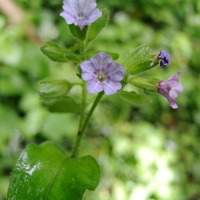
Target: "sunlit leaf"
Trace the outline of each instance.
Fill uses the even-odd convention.
[[[155,67],[159,62],[153,62],[152,59],[156,56],[154,55],[148,55],[150,56],[145,56],[145,57],[135,62],[130,65],[129,66],[127,69],[129,71],[130,75],[135,75],[140,73],[151,69]]]
[[[26,200],[24,199],[33,200],[39,199],[50,200],[60,199],[73,200],[81,200],[85,191],[88,189],[91,190],[95,190],[99,182],[100,176],[100,170],[94,158],[90,156],[86,156],[78,159],[67,157],[65,153],[56,145],[48,142],[49,143],[43,143],[38,146],[32,144],[26,147],[19,158],[11,176],[7,197],[8,200],[14,199],[19,200]]]
[[[133,50],[130,54],[129,53],[125,59],[124,58],[123,65],[126,69],[127,68],[132,64],[139,60],[145,56],[149,54],[150,51],[148,46],[145,44],[143,45],[142,45]]]

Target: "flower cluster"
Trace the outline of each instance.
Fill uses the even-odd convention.
[[[84,26],[90,24],[102,16],[102,12],[95,6],[97,5],[95,0],[64,0],[63,5],[64,3],[63,7],[64,11],[59,15],[61,16],[66,20],[67,24],[74,24],[82,29],[83,29]]]
[[[96,93],[100,92],[104,90],[105,94],[110,95],[115,93],[122,88],[122,86],[120,82],[123,78],[125,73],[125,69],[124,68],[121,64],[114,62],[112,62],[112,57],[109,55],[103,52],[99,52],[99,53],[91,58],[91,61],[87,60],[85,61],[81,64],[82,74],[82,78],[87,81],[88,81],[87,86],[88,92],[91,93]]]
[[[89,60],[84,61],[81,65],[82,73],[81,75],[83,80],[88,81],[87,85],[87,89],[89,93],[98,93],[103,91],[108,95],[113,94],[122,89],[121,82],[125,74],[125,68],[120,64],[112,61],[112,57],[104,52],[100,52]],[[64,0],[63,11],[60,15],[65,19],[68,24],[74,24],[82,29],[86,25],[90,24],[102,16],[102,12],[96,7],[96,0]],[[178,71],[175,75],[170,76],[168,80],[164,81],[158,83],[158,87],[157,92],[166,97],[170,105],[173,109],[177,109],[178,107],[176,103],[176,97],[183,92],[183,88],[179,81],[179,74],[182,72]],[[152,59],[152,63],[160,61],[160,67],[163,68],[167,66],[170,62],[170,54],[165,51],[166,50],[161,50],[159,54]]]

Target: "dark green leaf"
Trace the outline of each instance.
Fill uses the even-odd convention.
[[[120,94],[124,99],[132,103],[142,104],[145,103],[151,103],[151,101],[146,95],[142,94],[138,94],[133,91],[129,92],[125,91],[121,91]]]
[[[70,24],[69,27],[71,34],[77,39],[83,41],[85,40],[88,28],[87,24],[81,31],[80,27],[73,24]]]
[[[157,84],[159,81],[160,83],[160,80],[153,78],[136,77],[134,77],[130,79],[129,78],[129,82],[136,87],[137,87],[144,90],[144,91],[157,92],[158,85]]]
[[[72,86],[72,84],[66,80],[59,80],[47,79],[39,82],[40,86],[38,94],[40,97],[40,98],[44,103],[51,104],[59,100],[60,100],[60,98],[65,96],[70,90]]]
[[[151,69],[155,67],[158,63],[159,62],[153,62],[152,59],[156,56],[154,55],[148,55],[150,56],[145,56],[145,57],[135,62],[130,65],[129,66],[127,69],[129,71],[130,75],[135,75],[140,73]]]
[[[129,67],[132,64],[139,60],[145,56],[149,54],[150,51],[148,46],[144,44],[145,45],[142,45],[133,50],[125,59],[123,62],[123,67],[124,65],[125,69]]]
[[[59,100],[55,103],[51,105],[48,105],[47,107],[50,112],[57,113],[69,113],[69,112],[71,113],[80,111],[80,105],[75,102],[72,98],[68,97],[65,97]]]
[[[8,200],[14,199],[19,200],[34,200],[38,199],[53,200],[64,200],[62,199],[71,200],[81,200],[85,191],[88,189],[91,190],[95,190],[99,182],[100,176],[100,170],[98,165],[94,158],[90,156],[86,156],[79,159],[71,158],[66,156],[66,155],[59,147],[51,143],[47,142],[37,146],[33,144],[26,147],[19,158],[15,167],[12,173],[7,196]]]
[[[87,53],[90,55],[95,55],[99,53],[100,52],[104,52],[112,57],[113,60],[117,60],[119,58],[119,54],[111,52],[105,51],[91,51]]]
[[[52,60],[58,62],[69,62],[71,61],[80,62],[80,59],[78,55],[72,54],[74,53],[54,43],[50,42],[46,42],[45,45],[40,48],[41,51]]]
[[[109,13],[105,8],[102,12],[102,17],[101,17],[94,22],[89,26],[86,40],[86,47],[88,43],[95,39],[100,32],[106,25],[109,19]]]

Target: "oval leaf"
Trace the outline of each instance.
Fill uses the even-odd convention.
[[[86,47],[88,43],[95,39],[100,32],[106,25],[109,19],[109,13],[105,8],[102,12],[102,16],[94,22],[89,26],[86,40]]]
[[[130,79],[129,78],[129,82],[136,87],[137,87],[144,90],[144,91],[148,91],[157,93],[158,85],[156,84],[160,82],[160,80],[153,78],[136,77],[134,77]]]
[[[131,64],[127,69],[130,73],[130,75],[135,75],[140,73],[151,69],[155,67],[159,62],[155,61],[157,62],[153,62],[152,59],[156,56],[154,55],[150,55],[148,56],[147,56]]]
[[[12,173],[7,196],[8,200],[14,199],[19,200],[27,199],[32,200],[38,199],[49,200],[59,200],[63,199],[70,200],[81,200],[84,193],[87,189],[91,190],[95,190],[99,182],[100,176],[100,170],[95,159],[90,156],[86,156],[78,159],[67,157],[63,151],[59,147],[51,143],[47,142],[37,146],[33,144],[26,147],[19,158],[15,167]]]
[[[132,64],[144,57],[144,56],[148,55],[150,51],[148,46],[145,44],[143,45],[142,45],[133,50],[125,59],[123,62],[123,67],[124,65],[125,69],[129,67]]]
[[[151,103],[151,102],[150,98],[143,94],[138,94],[133,91],[129,92],[125,91],[121,91],[123,92],[120,92],[120,95],[126,100],[131,103],[143,104],[144,103]]]
[[[70,90],[73,85],[69,82],[66,80],[60,80],[48,79],[44,79],[46,80],[42,80],[39,82],[40,86],[38,94],[40,96],[40,100],[47,104],[51,104],[56,102],[56,101],[60,100],[60,98],[64,97]]]
[[[80,59],[78,55],[72,54],[74,53],[54,43],[50,42],[46,42],[45,45],[40,48],[41,51],[52,60],[58,62],[69,62],[71,61],[76,62],[80,62]]]

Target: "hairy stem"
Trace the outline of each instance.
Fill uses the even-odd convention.
[[[104,93],[105,92],[100,92],[97,96],[95,101],[92,106],[84,122],[82,127],[79,131],[77,137],[77,138],[74,149],[73,150],[72,156],[70,157],[77,157],[78,155],[78,151],[80,144],[82,138],[86,128],[93,113],[100,100]]]

